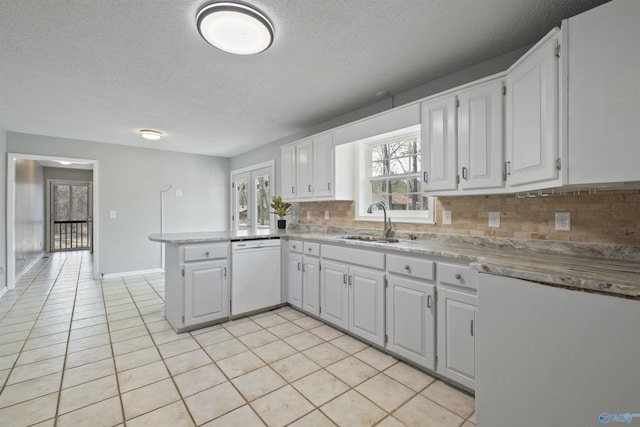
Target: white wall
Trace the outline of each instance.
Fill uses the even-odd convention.
[[[2,268],[2,272],[0,274],[0,294],[6,286],[6,195],[6,164],[7,160],[6,151],[6,132],[0,127],[0,268]]]
[[[18,133],[6,132],[7,152],[90,159],[98,161],[98,207],[97,218],[99,269],[98,273],[110,274],[161,268],[160,244],[148,240],[148,235],[160,232],[160,190],[173,183],[173,190],[165,195],[165,232],[225,230],[229,228],[229,174],[228,159],[130,147],[126,146]],[[175,189],[183,190],[183,197],[175,197]],[[109,211],[116,211],[116,219],[110,219]]]
[[[19,278],[24,271],[44,252],[44,187],[43,168],[34,160],[18,159],[15,166],[15,277]]]

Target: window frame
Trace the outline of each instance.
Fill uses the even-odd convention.
[[[357,150],[357,161],[355,189],[356,197],[355,216],[354,221],[383,221],[383,210],[376,209],[370,214],[366,212],[370,203],[371,185],[371,147],[373,146],[416,136],[420,137],[420,124],[410,127],[364,139],[355,142]],[[427,209],[419,211],[401,210],[387,210],[387,215],[397,222],[406,223],[435,224],[435,197],[425,195],[422,189],[422,182],[421,177],[423,168],[422,163],[417,173],[397,175],[398,179],[416,175],[420,183],[420,195],[426,198]],[[422,141],[420,145],[422,151]],[[421,163],[425,161],[421,158]]]

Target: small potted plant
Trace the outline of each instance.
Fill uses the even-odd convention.
[[[283,201],[281,196],[273,196],[271,206],[274,210],[273,213],[277,215],[280,219],[277,220],[277,225],[278,229],[286,229],[286,221],[285,216],[289,214],[291,210],[291,203],[285,202]]]

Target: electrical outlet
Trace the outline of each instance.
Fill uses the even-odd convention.
[[[488,226],[491,228],[500,228],[500,212],[489,212],[488,221]]]
[[[175,194],[177,198],[178,197],[182,197],[183,195],[183,190],[176,190]]]
[[[307,211],[307,215],[306,216],[307,220],[310,220],[311,218],[311,212],[309,211]]]
[[[452,212],[447,210],[446,210],[442,212],[442,224],[445,225],[451,225],[452,223]]]
[[[330,214],[328,210],[326,210],[324,214],[324,218],[325,220],[329,220],[330,218]]]
[[[109,213],[110,217],[110,219],[116,219],[117,215],[115,210],[111,210]]]
[[[570,213],[568,212],[556,212],[555,215],[555,230],[560,231],[570,231]]]

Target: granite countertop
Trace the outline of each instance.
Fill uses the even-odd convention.
[[[383,243],[345,239],[344,235],[359,234],[363,230],[300,227],[295,229],[269,231],[219,232],[155,234],[148,236],[150,240],[174,244],[182,244],[218,241],[285,237],[304,239],[349,246],[380,249],[409,254],[442,257],[470,263],[471,268],[481,272],[510,277],[546,284],[610,294],[621,297],[640,299],[640,247],[629,246],[538,241],[526,241],[446,235],[422,234],[398,235],[399,243]]]

